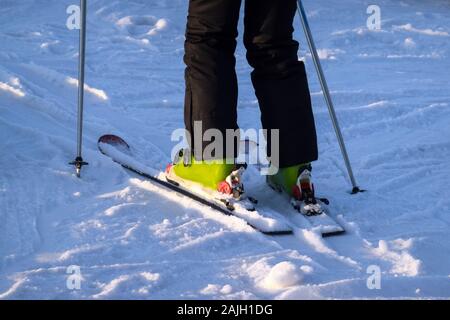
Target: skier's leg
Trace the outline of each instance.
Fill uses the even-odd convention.
[[[189,143],[193,154],[187,154],[181,150],[179,156],[167,170],[167,177],[180,183],[188,185],[193,182],[198,184],[207,189],[223,191],[220,186],[224,185],[227,179],[233,172],[237,146],[228,148],[231,154],[227,154],[227,148],[226,129],[237,129],[237,79],[235,71],[235,61],[234,52],[236,47],[237,27],[241,0],[190,0],[186,32],[185,51],[184,60],[186,64],[185,77],[186,84],[185,107],[185,126],[190,135]],[[211,129],[215,129],[215,134],[220,133],[222,138],[211,146],[211,141],[203,141],[204,134]],[[232,192],[231,187],[226,192]],[[223,160],[230,161],[225,164]]]
[[[259,103],[262,115],[262,124],[265,129],[280,129],[279,162],[281,168],[288,167],[317,160],[318,155],[316,133],[309,91],[305,69],[303,62],[299,61],[297,56],[298,44],[293,38],[293,22],[296,10],[296,0],[275,1],[271,0],[247,0],[245,7],[245,25],[244,42],[247,49],[247,58],[250,65],[255,69],[252,73],[252,80]],[[270,153],[270,139],[268,139],[268,152]]]
[[[197,160],[203,160],[197,155],[202,155],[204,149],[210,142],[197,143],[198,141],[194,136],[203,137],[203,133],[209,129],[218,129],[225,136],[225,129],[237,129],[237,79],[235,71],[235,61],[234,52],[236,47],[237,27],[241,0],[190,0],[186,34],[184,61],[186,65],[185,76],[186,85],[185,106],[185,125],[192,138],[190,143]],[[225,139],[222,157],[213,155],[212,159],[225,158]],[[199,124],[201,120],[201,128],[194,126],[195,122]],[[228,155],[228,158],[234,158],[235,155]],[[206,155],[206,159],[212,158]]]

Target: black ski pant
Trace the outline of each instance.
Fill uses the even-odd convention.
[[[260,108],[263,129],[279,129],[279,162],[281,168],[301,163],[317,160],[318,154],[316,132],[304,63],[297,59],[298,43],[293,38],[293,23],[296,10],[296,0],[245,0],[244,37],[248,63],[253,67],[251,77]],[[194,145],[194,121],[202,121],[202,131],[213,128],[220,130],[225,135],[225,129],[237,129],[237,108],[238,88],[234,54],[236,47],[237,29],[241,0],[190,0],[187,24],[184,61],[186,65],[185,76],[186,85],[185,106],[185,125],[192,138],[190,147],[203,149],[211,142],[205,142],[200,145]],[[270,157],[271,144],[268,138],[268,152]]]

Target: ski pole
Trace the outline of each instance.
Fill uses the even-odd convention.
[[[85,67],[85,55],[86,33],[86,0],[80,0],[80,25],[79,48],[78,83],[78,103],[77,126],[77,154],[76,159],[72,162],[70,164],[75,166],[76,172],[77,177],[80,177],[81,171],[82,166],[89,164],[83,160],[82,155],[82,141],[83,119],[84,97],[84,89]]]
[[[334,128],[339,144],[340,148],[348,173],[353,188],[351,193],[354,194],[365,191],[360,189],[357,185],[346,148],[334,107],[331,96],[324,74],[317,51],[308,22],[306,13],[301,0],[297,0],[298,8],[298,12],[309,47],[319,80]]]

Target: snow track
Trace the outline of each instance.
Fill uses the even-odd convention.
[[[49,0],[20,2],[5,1],[0,9],[0,75],[0,299],[73,298],[111,299],[116,298],[156,299],[165,298],[243,299],[400,298],[449,298],[450,292],[450,224],[450,144],[448,72],[450,68],[447,19],[450,9],[447,1],[377,1],[382,11],[382,31],[371,32],[365,27],[367,2],[348,0],[338,2],[304,1],[316,40],[358,181],[369,192],[355,196],[350,196],[346,172],[298,20],[295,35],[301,44],[300,55],[306,57],[319,137],[320,157],[313,172],[318,192],[330,198],[332,211],[349,231],[346,235],[325,240],[298,220],[294,235],[275,238],[263,236],[234,217],[227,217],[171,193],[159,191],[154,185],[126,172],[97,151],[97,137],[106,133],[116,134],[138,146],[145,146],[138,156],[153,167],[165,168],[173,145],[169,138],[173,130],[183,126],[183,43],[187,0],[119,1],[93,0],[89,1],[84,156],[90,164],[84,168],[82,180],[77,179],[68,163],[75,156],[77,75],[77,32],[65,28],[65,11],[70,1]],[[243,128],[259,127],[259,113],[251,85],[244,49],[239,38],[237,66],[240,88],[239,124]],[[261,177],[249,179],[246,186],[264,203],[283,209],[276,196],[270,197]],[[81,290],[69,290],[66,285],[67,268],[72,265],[79,266],[82,274]],[[369,290],[366,284],[368,266],[379,266],[382,276],[380,290]]]

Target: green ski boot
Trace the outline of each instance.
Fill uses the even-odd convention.
[[[326,205],[330,204],[328,200],[324,198],[316,198],[315,195],[314,184],[312,183],[311,174],[312,167],[310,163],[306,163],[284,168],[280,168],[277,174],[267,177],[267,182],[271,187],[279,192],[285,193],[291,197],[291,203],[295,209],[306,215],[319,215],[324,212],[318,200]]]
[[[214,160],[198,161],[193,156],[189,156],[184,150],[180,150],[173,164],[169,164],[166,169],[166,177],[171,180],[179,183],[188,188],[196,186],[209,193],[218,192],[227,195],[231,195],[235,198],[239,198],[244,192],[243,185],[241,181],[241,176],[246,166],[237,166],[230,161],[220,160]]]
[[[309,172],[309,176],[312,169],[310,162],[305,164],[301,164],[279,169],[277,173],[278,174],[267,176],[267,181],[270,186],[279,192],[283,192],[291,196],[297,197],[296,196],[298,192],[297,184],[299,176],[303,173]]]

